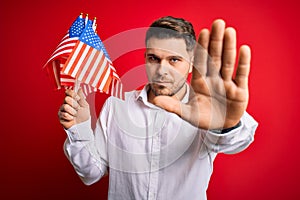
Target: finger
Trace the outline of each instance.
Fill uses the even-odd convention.
[[[196,45],[197,45],[195,49],[195,55],[193,73],[193,78],[198,78],[201,76],[205,76],[207,71],[207,66],[208,52],[209,38],[209,34],[210,34],[208,29],[202,29],[199,35],[198,42]]]
[[[182,108],[181,110],[182,103],[178,100],[174,98],[167,96],[158,96],[153,99],[154,106],[155,105],[163,109],[176,114],[180,116],[181,118],[182,114]]]
[[[169,112],[175,113],[176,114],[180,117],[187,121],[196,126],[199,126],[199,116],[201,115],[196,115],[192,113],[191,107],[187,104],[182,103],[180,100],[167,96],[158,96],[153,99],[153,103],[157,106]],[[192,109],[199,109],[194,107],[193,107]]]
[[[225,81],[231,81],[233,75],[236,57],[236,32],[234,28],[228,28],[225,30],[224,37],[224,42],[222,60],[221,75]]]
[[[63,104],[65,105],[61,106],[61,111],[67,113],[72,116],[76,116],[77,114],[77,110],[73,107],[68,104]]]
[[[66,96],[69,96],[73,98],[78,101],[80,98],[78,94],[73,90],[70,89],[66,89],[65,92]]]
[[[78,110],[80,106],[77,101],[77,100],[69,96],[66,96],[65,99],[65,104],[67,104],[72,107],[76,110]]]
[[[209,60],[208,71],[208,75],[211,76],[219,75],[220,70],[221,66],[222,50],[223,46],[223,42],[225,27],[225,22],[222,20],[220,19],[213,21],[212,28],[210,36],[209,51],[210,58]]]
[[[66,112],[60,110],[58,114],[59,115],[59,119],[62,121],[70,121],[74,119],[74,116],[73,116]]]
[[[86,100],[85,96],[81,88],[77,91],[79,92],[77,93],[80,99],[79,98],[78,102],[81,107],[88,107],[89,105]]]
[[[235,81],[238,87],[245,88],[245,90],[248,86],[248,78],[250,70],[251,52],[250,46],[244,45],[240,47],[239,56],[239,58],[237,70],[235,78]]]

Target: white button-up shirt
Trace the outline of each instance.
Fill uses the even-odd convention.
[[[185,199],[192,200],[196,199],[205,200],[207,187],[213,170],[213,162],[218,152],[232,154],[244,150],[254,139],[254,133],[258,123],[246,112],[243,116],[239,127],[225,134],[219,134],[209,131],[196,128],[173,113],[168,112],[155,106],[147,101],[147,86],[141,91],[134,91],[126,94],[125,101],[111,97],[104,104],[94,132],[91,128],[90,120],[74,126],[66,131],[68,136],[64,146],[66,155],[85,184],[89,185],[97,181],[105,174],[109,173],[109,186],[108,199],[115,200],[167,199],[178,200]],[[189,93],[187,93],[182,101],[187,102]]]

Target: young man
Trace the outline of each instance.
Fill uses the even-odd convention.
[[[68,137],[65,143],[65,153],[83,182],[88,185],[98,181],[104,174],[109,173],[109,199],[206,199],[206,192],[213,167],[213,162],[217,154],[221,152],[230,154],[242,151],[252,142],[257,124],[254,119],[245,112],[248,101],[248,78],[250,67],[250,49],[247,45],[240,48],[236,73],[233,79],[233,74],[236,57],[236,37],[234,28],[226,28],[223,20],[217,20],[213,22],[211,31],[205,29],[201,31],[197,44],[194,31],[192,25],[183,19],[170,17],[164,17],[154,22],[146,33],[146,50],[145,54],[146,68],[149,83],[140,91],[133,91],[126,94],[125,101],[110,97],[104,104],[94,131],[91,128],[91,124],[89,106],[80,89],[78,94],[71,90],[66,91],[65,103],[61,107],[59,111],[59,118],[61,123],[66,130]],[[191,86],[186,83],[188,75],[192,71]]]

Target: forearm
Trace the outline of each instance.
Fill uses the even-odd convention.
[[[97,149],[92,129],[90,127],[90,121],[77,125],[65,131],[68,136],[64,144],[64,150],[67,157],[73,166],[75,170],[81,179],[86,185],[90,185],[94,183],[100,179],[106,172],[106,165],[102,161]]]
[[[253,142],[254,138],[255,131],[258,125],[258,124],[249,114],[245,112],[240,121],[240,126],[237,127],[225,133],[217,133],[214,131],[206,131],[203,135],[203,141],[208,148],[210,150],[217,153],[222,152],[222,153],[231,154],[237,153],[244,150],[245,149]]]

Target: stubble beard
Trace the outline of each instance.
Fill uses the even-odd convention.
[[[173,96],[184,87],[185,83],[184,81],[180,86],[175,88],[176,89],[169,88],[165,86],[152,83],[150,86],[151,88],[152,93],[156,96]]]

